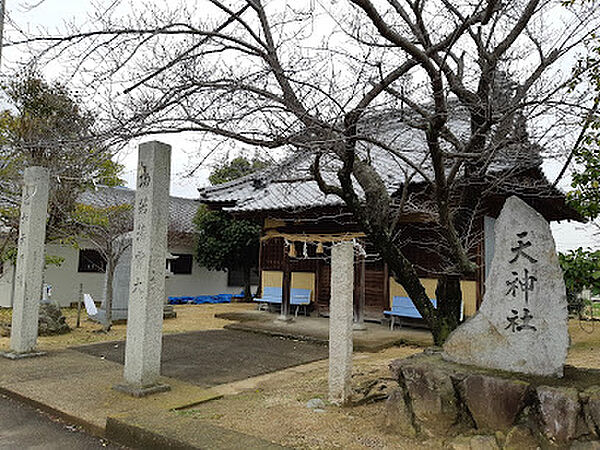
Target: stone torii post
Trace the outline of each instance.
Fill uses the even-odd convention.
[[[49,173],[47,168],[39,167],[27,167],[24,172],[24,179],[20,217],[17,258],[15,272],[14,298],[11,331],[10,352],[1,354],[7,358],[14,359],[43,355],[44,352],[35,351],[38,332],[38,313],[42,290],[43,273],[45,260],[45,243],[48,197],[49,189]]]
[[[352,339],[353,319],[354,254],[353,241],[344,241],[333,245],[331,255],[331,285],[329,331],[329,400],[334,404],[343,405],[349,402],[351,390],[350,381],[352,369],[352,361],[353,343]]]
[[[163,309],[165,293],[165,257],[167,250],[167,238],[169,215],[169,196],[171,147],[166,144],[154,141],[140,144],[139,153],[132,253],[131,275],[130,279],[126,347],[124,373],[124,383],[114,386],[114,389],[139,397],[169,390],[170,386],[159,383],[161,357]]]

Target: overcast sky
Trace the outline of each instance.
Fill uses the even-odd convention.
[[[92,2],[88,0],[46,0],[40,3],[36,0],[25,2],[14,0],[6,0],[6,7],[9,18],[5,26],[5,33],[13,35],[18,30],[35,31],[42,27],[54,33],[63,28],[65,23],[74,19],[78,24],[86,21],[87,13],[92,9]],[[191,135],[168,135],[155,138],[172,145],[172,172],[171,195],[196,197],[196,187],[206,185],[209,168],[202,168],[192,177],[185,177],[197,162],[196,156],[200,154],[200,143],[196,142]],[[558,249],[562,251],[579,247],[591,247],[596,249],[600,247],[600,237],[593,238],[591,226],[566,222],[552,225]],[[134,187],[135,174],[137,155],[136,156],[137,141],[130,144],[117,158],[126,168],[125,177],[130,187]],[[21,55],[13,48],[4,48],[2,55],[2,67],[14,67]],[[560,161],[547,161],[544,166],[544,170],[552,181],[562,166]],[[57,76],[61,67],[50,67],[47,73],[48,77]],[[561,184],[563,190],[568,188],[569,180],[565,179]],[[137,1],[143,5],[143,0],[133,0],[133,4]],[[32,9],[26,6],[40,4]]]

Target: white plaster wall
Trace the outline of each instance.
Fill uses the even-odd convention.
[[[200,265],[194,260],[192,268],[192,274],[183,274],[171,275],[166,281],[166,291],[168,297],[193,296],[212,295],[224,293],[227,294],[238,294],[244,289],[240,286],[236,287],[227,287],[227,272],[223,271],[211,271]],[[174,254],[194,254],[196,249],[190,248],[170,248],[169,251]]]
[[[8,262],[4,262],[4,270],[2,275],[0,275],[0,307],[11,307],[12,293],[12,284],[14,267]]]
[[[52,300],[57,302],[62,306],[67,306],[77,301],[79,293],[79,284],[83,283],[83,292],[90,294],[95,301],[99,302],[102,300],[104,277],[105,273],[78,273],[78,260],[79,250],[71,246],[55,244],[48,244],[46,247],[46,254],[50,256],[56,256],[64,258],[63,262],[60,266],[52,265],[47,266],[44,273],[44,283],[52,285]],[[94,248],[81,243],[81,248]]]
[[[80,283],[83,283],[83,292],[90,294],[96,302],[101,302],[103,298],[104,273],[78,273],[78,258],[79,250],[71,246],[55,244],[47,244],[46,249],[47,255],[65,258],[61,266],[51,265],[47,266],[44,273],[44,283],[52,285],[52,300],[57,302],[62,306],[67,306],[77,301]],[[232,287],[227,286],[227,273],[223,271],[211,271],[199,265],[194,261],[191,274],[180,274],[170,276],[166,281],[166,293],[169,297],[212,295],[223,293],[237,294],[242,291],[242,286]],[[0,307],[10,307],[12,284],[12,266],[6,265],[4,274],[0,278]],[[176,248],[168,250],[172,253],[194,254],[194,248]],[[93,246],[80,243],[81,248],[93,248]],[[251,290],[255,292],[256,286]]]

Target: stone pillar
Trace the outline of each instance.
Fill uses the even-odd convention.
[[[165,293],[165,257],[167,249],[167,237],[169,214],[170,159],[171,146],[155,141],[140,144],[139,153],[135,208],[131,271],[130,281],[124,377],[125,384],[115,385],[116,389],[137,397],[170,390],[169,386],[158,383],[161,360],[163,308]]]
[[[329,328],[329,399],[333,404],[344,405],[349,401],[350,393],[350,382],[352,367],[352,353],[353,349],[352,334],[353,310],[354,256],[353,243],[349,241],[336,244],[332,247],[331,266],[331,290]]]
[[[45,241],[49,184],[49,174],[47,169],[42,167],[27,167],[24,172],[24,182],[22,196],[14,293],[14,298],[10,344],[11,352],[4,355],[10,358],[16,358],[44,354],[35,351],[38,329],[38,313],[42,292],[43,273],[45,261]]]

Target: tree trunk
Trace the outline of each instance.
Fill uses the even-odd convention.
[[[438,279],[436,290],[437,307],[438,311],[435,322],[432,327],[432,332],[434,340],[434,344],[440,346],[444,343],[450,333],[459,325],[460,321],[462,301],[462,294],[460,284],[460,277],[457,275],[444,275]]]
[[[391,200],[383,183],[373,168],[354,156],[352,144],[345,146],[342,156],[344,166],[338,173],[341,191],[335,193],[343,198],[367,237],[374,245],[396,280],[404,289],[416,308],[430,328],[436,345],[442,345],[449,334],[458,324],[458,319],[455,314],[452,318],[444,316],[447,311],[434,308],[428,296],[415,268],[398,247],[393,237],[393,230],[389,230],[389,207]],[[444,281],[443,303],[449,303],[448,309],[457,299],[460,305],[460,280],[458,276],[453,282]],[[355,177],[364,191],[365,201],[361,202],[354,189],[350,173]],[[460,242],[457,236],[452,235],[457,239],[454,243],[455,256],[457,263],[460,256]],[[323,178],[318,178],[319,187],[327,193],[327,186],[323,187]],[[445,191],[443,200],[444,206],[449,192]],[[451,302],[444,301],[448,295],[452,298]],[[320,176],[318,172],[318,166],[314,166],[316,175]]]
[[[106,312],[105,322],[103,325],[103,331],[107,332],[111,330],[112,324],[112,311],[113,289],[113,281],[114,277],[115,265],[111,258],[107,261],[106,274],[106,282],[105,289],[106,287],[105,308],[105,314]]]
[[[431,330],[435,345],[442,346],[450,332],[458,326],[460,317],[460,308],[462,297],[460,286],[460,275],[447,275],[440,278],[436,292],[436,297],[438,301],[438,308],[433,308],[425,289],[418,275],[413,266],[399,250],[392,241],[388,239],[386,234],[371,227],[365,234],[374,242],[375,246],[388,266],[395,279],[405,290],[415,306]]]
[[[248,302],[252,302],[251,283],[251,273],[252,267],[248,266],[247,266],[243,268],[244,280],[244,301]]]

